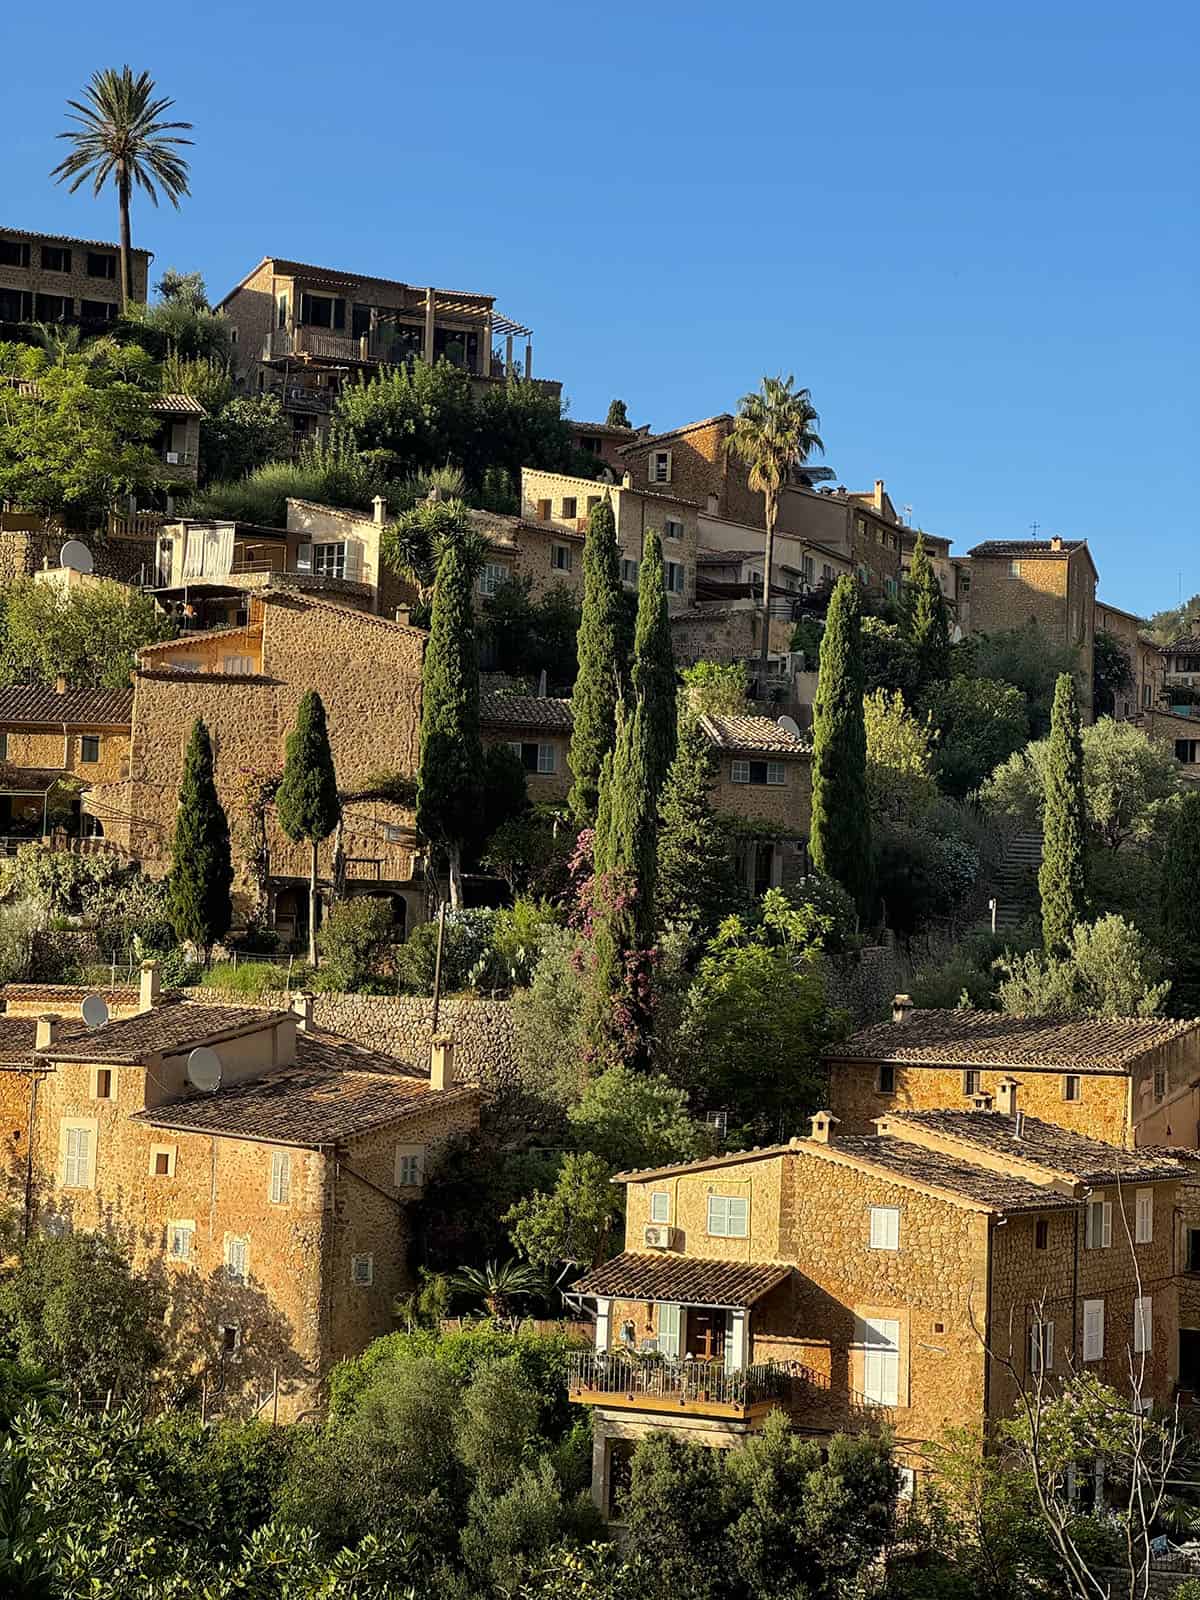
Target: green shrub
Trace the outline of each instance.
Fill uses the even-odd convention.
[[[328,915],[317,939],[324,962],[321,972],[321,987],[337,991],[390,990],[392,986],[379,972],[380,964],[396,932],[392,906],[388,900],[375,897],[357,897],[338,902]]]

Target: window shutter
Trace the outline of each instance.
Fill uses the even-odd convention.
[[[1083,1335],[1083,1359],[1086,1361],[1102,1359],[1104,1352],[1104,1300],[1084,1300]]]
[[[287,1203],[290,1192],[290,1154],[285,1151],[275,1151],[272,1155],[270,1190],[270,1199],[272,1203],[279,1204]]]
[[[1135,1243],[1140,1244],[1152,1243],[1153,1237],[1153,1190],[1139,1190],[1136,1194],[1135,1227]]]
[[[1102,1247],[1107,1249],[1112,1246],[1112,1217],[1113,1209],[1111,1201],[1104,1201],[1102,1214],[1103,1218]]]
[[[673,1358],[678,1358],[681,1352],[682,1308],[677,1304],[659,1303],[659,1347],[663,1354]]]
[[[1134,1303],[1134,1352],[1140,1354],[1149,1352],[1152,1347],[1152,1296],[1136,1296]]]
[[[312,543],[303,543],[298,546],[296,570],[301,573],[312,573]]]

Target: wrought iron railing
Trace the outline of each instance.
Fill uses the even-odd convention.
[[[569,1357],[568,1383],[571,1394],[588,1393],[639,1399],[659,1399],[670,1405],[701,1405],[706,1402],[743,1408],[785,1397],[788,1378],[786,1370],[772,1362],[761,1362],[742,1369],[728,1369],[722,1361],[665,1358],[661,1356],[612,1351],[608,1352],[580,1352]]]

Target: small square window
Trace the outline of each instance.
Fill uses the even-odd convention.
[[[743,1197],[730,1197],[709,1195],[707,1203],[707,1232],[712,1237],[746,1237],[748,1233],[748,1200]]]
[[[494,595],[508,577],[508,569],[503,563],[484,563],[479,580],[480,593],[486,597]]]
[[[173,1222],[168,1225],[168,1251],[171,1259],[183,1262],[192,1260],[195,1225],[191,1222]]]
[[[750,784],[750,763],[745,760],[734,760],[731,764],[731,781],[738,784]]]
[[[665,1191],[651,1192],[650,1201],[650,1219],[653,1224],[667,1224],[670,1219],[670,1194]]]
[[[43,270],[50,272],[69,273],[71,269],[71,249],[64,247],[43,245],[41,251],[41,265]]]
[[[395,1183],[397,1188],[420,1187],[423,1183],[424,1157],[424,1146],[410,1145],[408,1146],[397,1146],[395,1154]]]
[[[572,520],[576,518],[577,514],[577,497],[563,497],[561,504],[561,518],[568,520]]]
[[[222,1325],[220,1329],[221,1348],[223,1355],[233,1355],[239,1352],[241,1341],[240,1328],[235,1325]]]
[[[981,1085],[981,1072],[976,1069],[968,1069],[963,1072],[963,1094],[968,1097],[979,1094]]]
[[[1063,1099],[1068,1102],[1078,1102],[1081,1098],[1081,1079],[1079,1075],[1069,1074],[1064,1076],[1063,1083]]]
[[[556,544],[552,549],[552,566],[554,570],[568,572],[572,571],[572,552],[568,546]]]
[[[155,1150],[152,1156],[152,1176],[171,1176],[171,1157],[169,1152],[165,1150]]]
[[[871,1206],[870,1211],[870,1249],[894,1252],[899,1250],[899,1234],[900,1212],[898,1207]]]
[[[601,503],[601,497],[597,495],[589,495],[586,500],[586,509],[589,514],[597,506]]]
[[[1035,1225],[1035,1248],[1040,1251],[1048,1249],[1048,1218],[1037,1218]]]
[[[352,1257],[351,1269],[352,1283],[357,1286],[369,1286],[373,1284],[373,1254],[357,1254]]]
[[[552,517],[552,501],[549,499],[540,499],[537,503],[537,520],[542,521],[550,521]]]
[[[95,735],[82,735],[81,740],[81,761],[85,763],[95,763],[99,761],[100,755],[100,737]]]
[[[877,1092],[891,1094],[895,1092],[896,1082],[896,1070],[893,1064],[884,1063],[879,1065],[877,1075]]]
[[[88,251],[87,256],[87,276],[116,281],[116,257],[112,254]]]
[[[667,539],[678,540],[683,538],[685,530],[683,522],[676,519],[668,518],[664,520],[664,534]]]
[[[766,767],[766,785],[771,786],[784,786],[786,782],[786,765],[781,762],[767,762]]]

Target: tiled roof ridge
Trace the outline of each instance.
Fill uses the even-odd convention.
[[[132,719],[133,685],[114,687],[69,687],[61,695],[52,684],[26,684],[0,687],[0,722],[81,722],[122,726]]]
[[[755,714],[719,714],[705,713],[699,718],[702,729],[717,747],[728,752],[760,750],[766,754],[799,757],[811,754],[811,743],[783,728],[773,718]]]
[[[729,413],[721,413],[654,434],[643,435],[628,446],[621,447],[622,452],[647,445],[651,445],[725,421],[733,422],[733,415]]]
[[[57,243],[76,244],[110,250],[116,254],[120,249],[119,243],[115,242],[59,234],[43,230],[8,227],[0,227],[0,236],[13,236],[33,240],[43,239]],[[131,247],[131,255],[145,255],[148,263],[153,257],[154,253],[141,247]]]

